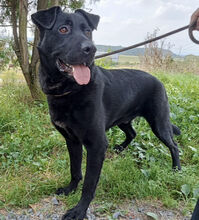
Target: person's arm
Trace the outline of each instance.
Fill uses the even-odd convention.
[[[199,7],[192,15],[191,17],[190,24],[194,24],[192,23],[196,22],[196,25],[194,29],[199,31]]]

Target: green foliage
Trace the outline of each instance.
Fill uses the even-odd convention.
[[[12,44],[11,40],[1,39],[0,40],[0,70],[2,70],[6,68],[9,64],[13,66],[17,66],[17,61],[16,56],[12,48],[11,44]]]
[[[5,21],[5,23],[10,21],[10,17],[11,13],[10,7],[6,7],[9,5],[10,5],[12,0],[0,0],[0,6],[1,4],[0,11],[0,16],[1,14],[0,19],[0,24],[3,24]],[[15,0],[17,1],[19,0]]]
[[[199,77],[195,75],[180,75],[162,74],[156,73],[155,75],[164,83],[168,93],[171,110],[171,119],[173,123],[180,127],[182,135],[174,138],[179,145],[182,168],[182,172],[173,172],[171,169],[171,157],[168,150],[154,135],[144,119],[138,118],[133,122],[133,126],[137,132],[137,137],[129,146],[127,150],[118,155],[113,151],[113,147],[123,141],[124,136],[120,130],[116,127],[110,129],[107,133],[110,144],[96,193],[96,197],[94,202],[104,204],[105,210],[101,210],[107,212],[115,207],[119,202],[134,198],[141,199],[161,200],[165,206],[174,208],[178,206],[179,202],[184,203],[184,210],[192,210],[197,198],[199,198],[199,141],[198,137],[199,129],[199,104],[198,100],[199,88]],[[69,164],[69,159],[64,139],[61,136],[51,125],[46,101],[43,103],[33,102],[25,86],[19,86],[12,84],[7,84],[0,89],[0,104],[1,108],[0,115],[0,207],[16,206],[25,207],[45,196],[54,193],[56,188],[65,185],[70,181]],[[70,195],[64,199],[71,208],[79,199],[82,185],[81,183],[76,193]],[[85,171],[85,164],[86,154],[84,151],[83,172]]]
[[[81,8],[83,5],[85,1],[83,0],[77,0],[73,1],[75,0],[71,0],[67,2],[69,3],[68,4],[69,8],[70,8],[74,10],[74,9]],[[64,4],[62,3],[62,5],[66,5]]]
[[[114,64],[109,56],[108,58],[104,58],[98,59],[99,60],[95,61],[95,64],[101,67],[106,68],[111,68]]]
[[[150,218],[148,219],[158,220],[158,216],[154,213],[150,212],[147,212],[146,215]]]

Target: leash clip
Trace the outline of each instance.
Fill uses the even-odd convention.
[[[191,24],[190,25],[188,30],[190,39],[194,42],[194,43],[199,44],[199,40],[198,40],[194,37],[193,32],[194,31],[196,26],[197,20],[195,21]]]

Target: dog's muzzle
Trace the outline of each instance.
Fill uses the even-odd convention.
[[[89,83],[91,78],[91,75],[90,70],[88,66],[86,66],[86,63],[77,65],[71,65],[66,63],[62,60],[58,58],[56,61],[57,68],[58,68],[60,72],[65,73],[66,73],[74,78],[76,82],[80,85],[85,85]]]

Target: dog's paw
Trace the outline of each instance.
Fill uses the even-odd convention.
[[[72,180],[69,184],[68,186],[60,188],[57,189],[55,193],[58,195],[61,195],[62,194],[67,196],[69,193],[74,192],[75,192],[75,191],[77,188],[79,182],[82,178],[81,176],[80,178],[76,180]]]
[[[82,219],[86,218],[86,210],[85,210],[80,207],[77,206],[67,211],[67,213],[62,216],[62,220],[74,220],[72,219],[77,220],[84,220]]]
[[[181,171],[181,166],[179,165],[175,166],[172,167],[172,168],[174,172],[178,172]]]
[[[75,190],[70,188],[72,187],[64,187],[62,188],[58,188],[55,193],[58,195],[65,195],[66,196],[73,191]]]
[[[117,145],[113,148],[115,152],[119,154],[121,152],[125,149],[124,147],[120,145]]]

